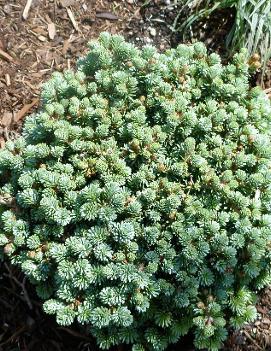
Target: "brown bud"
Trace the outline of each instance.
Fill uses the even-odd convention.
[[[133,63],[131,61],[127,61],[126,64],[126,66],[130,68],[131,67],[133,67]]]
[[[177,214],[177,212],[175,211],[173,211],[169,213],[169,219],[174,220],[176,218]]]
[[[77,308],[81,303],[81,301],[77,299],[74,301],[74,304]]]
[[[165,164],[159,163],[157,167],[158,171],[162,173],[165,173],[167,170],[167,168]]]
[[[136,151],[136,153],[140,151],[140,146],[138,141],[134,140],[130,143],[131,150],[132,149],[135,153]]]
[[[208,325],[209,325],[213,324],[214,320],[212,317],[208,317],[205,324]]]
[[[261,60],[260,59],[260,55],[258,53],[254,53],[251,57],[250,60],[257,61]]]
[[[46,252],[48,249],[48,243],[46,243],[41,246],[41,250],[42,252]]]
[[[4,249],[4,253],[6,254],[9,254],[13,252],[14,251],[14,247],[13,243],[9,243],[5,245],[3,251]]]
[[[85,173],[86,177],[91,177],[96,174],[96,171],[92,168],[88,168]]]
[[[140,264],[139,269],[139,271],[144,271],[144,267],[145,268],[144,264]]]
[[[250,67],[251,68],[256,70],[260,68],[261,66],[261,62],[259,54],[256,53],[252,55],[248,61],[248,63]]]
[[[253,135],[249,135],[248,138],[249,143],[253,143],[255,141],[255,137]]]
[[[156,59],[152,58],[149,60],[150,65],[151,64],[155,64],[157,62]]]
[[[134,200],[135,202],[135,197],[131,196],[128,196],[126,199],[126,203],[125,204],[126,206],[133,202]]]
[[[159,182],[159,188],[164,188],[165,186],[165,182],[162,178]]]
[[[197,302],[197,307],[200,309],[204,309],[205,308],[205,304],[203,302],[199,302],[198,304]]]
[[[258,61],[256,61],[250,66],[256,70],[260,69],[261,67],[261,63]]]
[[[139,99],[143,104],[145,102],[146,98],[144,95],[141,95],[139,98]]]
[[[27,254],[29,258],[34,259],[36,256],[36,252],[32,250],[33,251],[29,251]]]
[[[211,295],[210,294],[207,298],[208,303],[209,302],[213,302],[214,301],[214,297]]]

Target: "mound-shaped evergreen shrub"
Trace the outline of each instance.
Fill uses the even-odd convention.
[[[163,350],[171,343],[175,343],[190,330],[194,331],[196,347],[217,350],[226,336],[228,326],[237,327],[255,318],[255,291],[270,283],[271,209],[271,157],[270,130],[271,110],[269,100],[259,88],[249,89],[247,57],[244,51],[235,56],[231,64],[223,66],[217,53],[208,55],[203,44],[183,45],[160,54],[151,46],[140,50],[125,42],[123,38],[103,33],[97,42],[91,43],[88,55],[79,62],[77,72],[54,73],[52,79],[44,85],[42,95],[43,104],[40,112],[27,118],[21,138],[8,144],[0,153],[1,235],[2,256],[8,255],[11,261],[18,265],[36,287],[47,313],[55,314],[59,324],[69,325],[75,320],[88,324],[99,345],[105,349],[122,343],[133,344],[132,351]]]

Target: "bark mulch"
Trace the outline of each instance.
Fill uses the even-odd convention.
[[[180,10],[175,0],[51,0],[0,0],[0,148],[4,146],[6,141],[18,135],[25,116],[38,108],[40,90],[43,82],[48,79],[53,71],[73,68],[77,59],[87,51],[87,42],[98,37],[99,33],[103,31],[122,34],[129,40],[140,46],[147,44],[155,45],[161,51],[177,44],[182,39],[174,29],[174,21]],[[94,341],[89,336],[86,329],[75,325],[70,328],[64,328],[57,325],[54,318],[46,315],[42,311],[42,304],[31,286],[17,269],[1,262],[0,267],[0,351],[98,351]],[[244,327],[241,331],[231,332],[224,349],[230,351],[271,351],[271,289],[266,289],[262,294],[257,305],[258,315],[257,321]],[[220,23],[217,27],[210,25],[205,32],[199,31],[198,37],[206,43],[211,50],[217,50],[223,53],[221,43],[231,22],[232,13],[218,21],[210,19],[209,23]],[[172,346],[170,350],[194,351],[190,334],[177,345]],[[270,87],[270,80],[266,78],[264,88]]]

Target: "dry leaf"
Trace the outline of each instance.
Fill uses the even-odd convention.
[[[48,23],[48,34],[50,39],[53,40],[56,34],[56,30],[55,25],[54,23]]]

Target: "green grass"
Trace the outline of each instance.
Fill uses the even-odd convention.
[[[262,71],[264,74],[268,61],[271,56],[271,0],[185,0],[177,0],[181,7],[180,13],[175,20],[173,27],[182,34],[184,39],[191,35],[191,30],[196,23],[207,18],[216,11],[228,8],[233,8],[235,15],[234,23],[226,38],[225,44],[230,53],[237,51],[244,47],[247,48],[248,52],[251,56],[256,53],[260,54],[262,66]],[[179,19],[186,13],[188,13],[186,20],[179,24]]]

